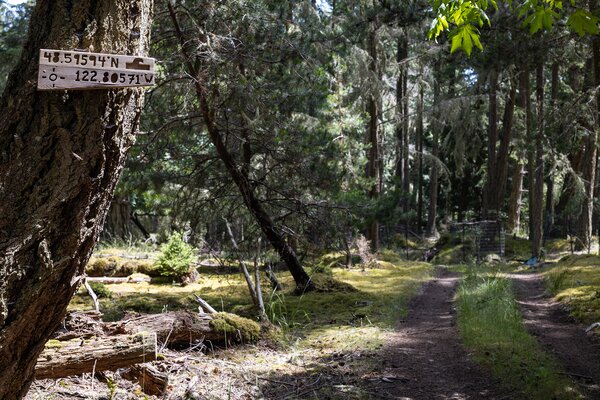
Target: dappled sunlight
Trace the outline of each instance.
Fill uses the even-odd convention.
[[[569,308],[571,314],[579,321],[585,324],[589,324],[600,321],[600,257],[596,255],[586,255],[571,255],[564,257],[559,261],[550,269],[544,273],[548,289],[554,294],[556,300],[565,305]]]

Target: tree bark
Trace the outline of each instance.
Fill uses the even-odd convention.
[[[490,193],[490,211],[496,215],[502,210],[505,203],[506,190],[508,175],[508,166],[510,146],[512,138],[512,131],[514,111],[516,99],[516,88],[511,79],[511,87],[506,100],[502,121],[502,132],[494,166],[495,172],[494,182],[495,186]]]
[[[218,155],[239,191],[246,206],[281,259],[287,266],[297,286],[297,292],[302,293],[313,289],[314,285],[300,263],[295,252],[285,240],[283,235],[265,209],[262,203],[256,194],[250,181],[243,173],[227,147],[220,129],[215,118],[215,109],[209,105],[209,89],[204,85],[205,80],[198,66],[202,64],[199,58],[193,63],[194,55],[188,51],[187,42],[180,28],[176,13],[172,5],[168,2],[169,13],[175,28],[177,37],[180,43],[182,55],[186,61],[186,68],[188,72],[194,79],[194,85],[199,104],[200,112],[204,120],[209,137]]]
[[[590,250],[592,241],[592,224],[593,210],[594,190],[596,167],[598,131],[598,119],[600,116],[600,96],[598,93],[598,85],[600,85],[600,39],[595,35],[592,40],[592,63],[595,95],[596,109],[596,116],[593,120],[595,121],[593,130],[585,139],[585,150],[583,162],[583,169],[584,195],[581,214],[579,215],[577,234],[578,238],[577,245],[578,249],[586,249]]]
[[[498,211],[496,210],[491,210],[491,206],[494,201],[495,194],[494,179],[496,175],[495,167],[496,155],[496,149],[498,137],[497,124],[497,94],[498,76],[496,70],[490,71],[488,83],[489,84],[488,103],[489,103],[488,118],[487,163],[487,176],[483,201],[483,217],[488,218],[491,211]]]
[[[63,92],[36,92],[39,48],[87,49],[99,52],[142,55],[147,53],[153,0],[113,1],[102,0],[58,1],[38,0],[31,18],[28,39],[19,62],[11,75],[0,104],[0,344],[0,398],[7,400],[23,398],[33,378],[35,363],[47,340],[63,318],[70,299],[80,283],[83,272],[105,218],[113,192],[138,125],[143,93],[141,89],[86,90]]]
[[[403,165],[402,172],[403,211],[406,215],[410,209],[410,135],[409,131],[408,88],[408,65],[406,61],[408,57],[408,42],[405,36],[399,39],[398,58],[398,62],[405,62],[401,66],[399,79],[401,86],[401,101],[399,105],[401,108],[401,117],[402,141],[402,161]],[[404,217],[408,220],[408,215]]]
[[[512,181],[512,187],[509,205],[508,219],[507,226],[507,231],[513,233],[518,233],[520,226],[520,218],[522,202],[523,184],[523,179],[525,172],[525,168],[522,162],[518,162],[515,168]]]
[[[535,160],[534,169],[531,173],[533,180],[533,193],[529,193],[531,197],[530,218],[532,221],[532,235],[531,239],[532,249],[532,256],[539,257],[541,250],[543,239],[543,209],[544,199],[543,197],[544,177],[543,143],[545,132],[544,105],[544,65],[543,61],[539,61],[536,67],[536,89],[537,123],[537,130],[535,138]]]
[[[426,233],[427,237],[435,237],[438,235],[436,222],[437,220],[438,180],[438,167],[439,149],[440,123],[434,120],[439,116],[440,87],[438,82],[440,73],[440,65],[437,61],[434,66],[434,77],[435,77],[433,93],[433,103],[434,121],[431,125],[432,133],[432,154],[433,158],[431,170],[429,189],[429,198],[428,219]]]
[[[528,200],[529,209],[528,230],[528,234],[530,241],[533,237],[533,222],[532,213],[534,190],[535,153],[534,142],[534,137],[532,131],[532,116],[531,103],[530,80],[530,74],[529,65],[525,63],[520,74],[520,102],[525,111],[525,135],[527,146],[527,178]]]
[[[545,207],[544,230],[545,239],[550,234],[553,228],[555,219],[555,208],[554,204],[555,200],[554,191],[554,176],[550,172],[546,178],[546,196]],[[557,118],[554,117],[556,111],[555,109],[556,101],[558,97],[559,81],[559,63],[555,61],[552,65],[551,80],[551,94],[550,107],[551,111],[550,113],[553,123],[552,125],[556,125]]]
[[[368,156],[366,177],[372,181],[368,194],[369,198],[373,200],[378,199],[381,193],[380,158],[379,131],[378,127],[379,115],[379,100],[375,94],[371,93],[367,101],[367,111],[369,115],[369,121],[367,131],[367,142],[370,146]],[[377,42],[376,28],[372,26],[369,36],[367,45],[369,55],[371,59],[370,69],[375,76],[379,76],[378,71]],[[370,242],[372,251],[377,251],[379,247],[379,222],[375,216],[369,227],[367,233],[367,238]]]
[[[419,89],[419,95],[417,103],[416,139],[417,143],[417,211],[417,232],[420,236],[422,232],[422,226],[424,202],[423,195],[423,136],[424,126],[423,122],[424,96],[424,86],[421,82]]]
[[[108,337],[98,337],[90,340],[76,339],[64,342],[56,341],[50,341],[36,362],[35,373],[35,379],[56,379],[79,374],[112,370],[128,367],[134,364],[149,362],[156,360],[157,350],[157,339],[155,333],[142,332],[132,335],[119,335]]]

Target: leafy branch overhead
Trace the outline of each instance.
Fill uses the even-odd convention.
[[[499,4],[494,0],[433,0],[433,8],[435,15],[429,30],[429,39],[435,40],[445,31],[451,39],[451,53],[461,50],[470,56],[474,46],[481,50],[484,50],[480,40],[480,29],[491,24],[489,15],[498,10]],[[582,37],[588,34],[595,35],[599,34],[599,24],[598,10],[590,9],[581,7],[581,1],[571,0],[566,4],[557,0],[525,0],[521,2],[510,0],[505,0],[502,4],[517,12],[517,16],[522,22],[523,28],[528,29],[530,34],[533,35],[541,31],[551,31],[557,23],[563,21],[570,30]]]

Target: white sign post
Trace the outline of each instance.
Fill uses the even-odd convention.
[[[38,90],[93,89],[106,89],[124,87],[135,87],[152,86],[155,82],[155,58],[122,55],[93,53],[74,51],[41,49],[39,57]]]

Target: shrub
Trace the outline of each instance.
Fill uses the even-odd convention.
[[[174,232],[169,238],[168,242],[161,246],[161,252],[156,263],[157,269],[161,275],[174,279],[180,282],[185,282],[187,278],[196,272],[191,268],[196,259],[194,252],[194,248],[190,245],[184,242],[181,233]]]
[[[86,268],[86,275],[93,277],[99,277],[104,276],[109,266],[108,260],[101,258],[91,258]]]
[[[354,246],[355,245],[363,267],[371,267],[376,266],[376,259],[375,255],[371,251],[371,243],[363,235],[359,235],[355,240]]]
[[[92,289],[97,296],[99,298],[103,298],[108,299],[112,298],[113,293],[112,292],[107,286],[102,283],[98,282],[89,282],[89,284]]]

